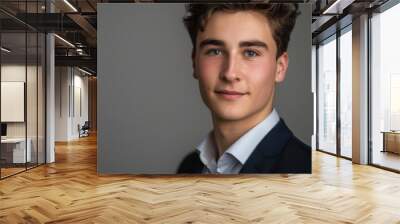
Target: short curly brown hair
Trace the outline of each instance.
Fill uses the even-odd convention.
[[[185,25],[189,33],[193,45],[193,49],[195,52],[196,43],[196,39],[199,29],[203,32],[208,18],[214,13],[218,11],[227,11],[231,12],[242,11],[254,11],[259,12],[265,16],[268,20],[273,32],[273,37],[277,45],[277,57],[278,57],[287,51],[288,44],[290,39],[290,35],[294,27],[297,17],[300,13],[298,8],[298,4],[294,3],[222,3],[204,4],[192,3],[186,5],[186,14],[183,19]]]

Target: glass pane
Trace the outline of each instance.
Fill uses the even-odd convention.
[[[2,128],[1,151],[1,170],[2,178],[21,171],[25,170],[26,161],[30,159],[30,152],[28,146],[28,152],[26,146],[29,145],[26,141],[25,99],[26,83],[26,34],[21,32],[19,33],[3,33],[1,35],[1,46],[3,50],[1,50],[1,118]]]
[[[351,30],[343,34],[340,38],[340,66],[341,70],[340,75],[340,109],[341,131],[341,155],[351,158],[352,156],[352,34]]]
[[[318,51],[318,112],[319,118],[318,125],[318,145],[319,149],[336,154],[336,40],[334,37],[333,40],[329,42],[319,46]]]
[[[400,3],[392,8],[380,14],[375,15],[371,20],[372,24],[372,75],[371,79],[372,87],[371,111],[372,129],[372,163],[398,170],[400,170],[400,101],[400,64],[398,61],[398,55],[400,48],[398,41],[400,37],[400,33],[398,29],[393,29],[393,27],[397,27],[400,20]]]

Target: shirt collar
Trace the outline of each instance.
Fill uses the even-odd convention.
[[[276,110],[274,108],[271,113],[262,121],[248,131],[243,135],[224,152],[230,154],[234,157],[243,165],[260,142],[270,131],[279,121],[279,116]],[[197,146],[197,150],[199,151],[201,160],[206,166],[211,167],[217,166],[216,165],[217,148],[213,140],[212,131],[210,131],[203,141]]]
[[[213,133],[211,130],[208,134],[198,146],[196,147],[198,151],[200,159],[202,162],[202,163],[208,167],[216,167],[216,163],[217,151],[216,153],[217,148],[214,143],[212,133]]]

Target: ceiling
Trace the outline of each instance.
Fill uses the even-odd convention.
[[[25,31],[32,32],[55,32],[60,38],[55,38],[56,52],[56,65],[80,66],[96,73],[97,45],[97,3],[124,3],[147,2],[162,2],[164,1],[120,0],[48,0],[47,8],[45,0],[0,0],[0,26],[2,33],[2,45],[12,49],[15,55],[23,55],[28,51],[28,59],[30,53],[35,54],[37,44],[32,34],[25,40]],[[311,3],[313,11],[312,25],[313,37],[314,39],[334,24],[340,19],[348,14],[355,14],[363,11],[367,9],[377,7],[388,0],[340,0],[338,5],[334,0],[289,0],[285,2]],[[283,2],[280,0],[272,0],[269,2]],[[61,39],[66,40],[75,46],[74,47]],[[25,50],[25,41],[29,42]],[[170,0],[167,2],[183,2]],[[255,0],[251,2],[260,2],[260,0]],[[40,44],[39,48],[44,47]]]

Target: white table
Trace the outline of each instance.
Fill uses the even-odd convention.
[[[5,147],[13,146],[13,158],[12,162],[15,163],[20,163],[31,162],[31,146],[32,142],[30,138],[27,138],[27,150],[25,150],[25,138],[7,138],[5,139],[1,139],[1,141],[2,147],[7,146]],[[27,159],[27,161],[24,160]]]

